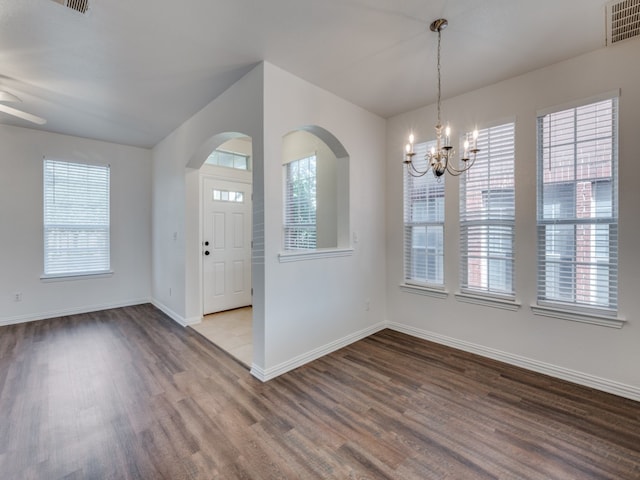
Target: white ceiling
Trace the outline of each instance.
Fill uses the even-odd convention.
[[[449,97],[602,47],[605,40],[605,0],[151,0],[90,0],[90,11],[84,16],[50,0],[0,0],[0,89],[21,97],[19,108],[49,120],[43,130],[150,148],[227,88],[263,59],[385,118],[435,101],[435,58],[437,35],[428,30],[433,19],[447,17],[450,26],[442,33],[443,98]],[[0,123],[36,128],[31,124],[0,112]]]

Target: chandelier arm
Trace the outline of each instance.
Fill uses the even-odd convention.
[[[430,169],[429,165],[426,170],[422,171],[416,169],[413,165],[414,164],[410,164],[408,169],[407,170],[410,175],[417,178],[422,177],[428,173]]]
[[[426,161],[427,159],[427,164],[425,170],[420,170],[414,165],[413,161],[408,162],[407,169],[408,173],[414,177],[422,177],[431,170],[431,159],[428,153],[425,157]]]
[[[457,170],[452,167],[447,166],[446,170],[450,175],[455,177],[459,176],[466,171],[467,171],[467,169],[463,170]]]
[[[454,176],[458,176],[467,171],[472,167],[475,162],[476,158],[474,155],[473,159],[468,160],[463,169],[458,169],[452,166],[450,162],[447,163],[447,170],[450,174]]]

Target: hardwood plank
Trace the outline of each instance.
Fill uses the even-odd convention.
[[[395,332],[383,331],[264,384],[253,378],[245,368],[194,331],[179,326],[148,304],[0,328],[0,477],[4,479],[266,479],[361,478],[392,479],[640,479],[640,403],[531,372]]]

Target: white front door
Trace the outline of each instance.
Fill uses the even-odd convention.
[[[220,180],[204,176],[203,189],[203,210],[204,214],[202,247],[203,257],[203,314],[208,314],[251,305],[251,185],[242,183]]]

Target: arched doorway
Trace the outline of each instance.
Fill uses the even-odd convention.
[[[252,363],[253,338],[252,333],[252,280],[251,253],[252,243],[252,141],[250,137],[234,133],[227,133],[216,136],[214,141],[207,142],[211,149],[199,169],[201,233],[201,295],[203,319],[194,329],[249,367]]]

